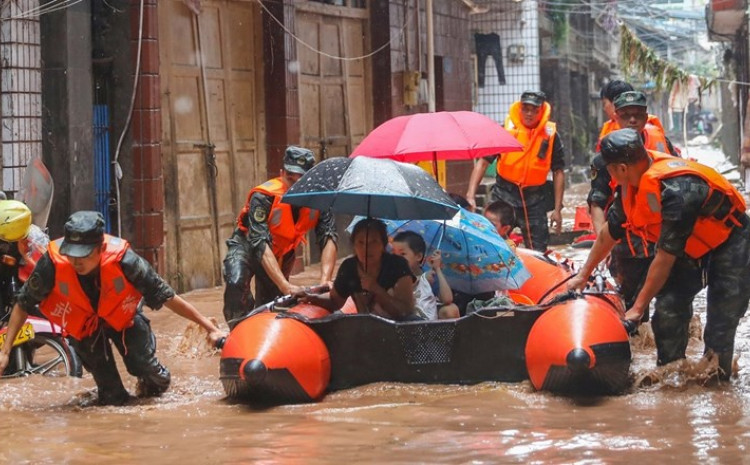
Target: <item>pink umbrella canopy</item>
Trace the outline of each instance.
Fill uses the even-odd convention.
[[[498,123],[486,116],[475,112],[465,111],[422,113],[396,117],[385,122],[368,134],[350,156],[354,157],[361,156],[392,159],[397,161],[408,162],[446,160],[464,160],[513,151],[522,150],[522,145]]]

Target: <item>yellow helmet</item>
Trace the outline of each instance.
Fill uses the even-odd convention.
[[[30,209],[24,203],[14,200],[0,200],[0,240],[8,242],[15,242],[25,238],[28,234],[32,221]]]

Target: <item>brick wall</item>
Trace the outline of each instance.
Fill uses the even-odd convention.
[[[300,141],[300,118],[297,74],[289,71],[291,63],[297,60],[297,45],[294,39],[287,34],[270,18],[263,14],[263,55],[266,59],[264,68],[266,88],[265,97],[267,129],[266,147],[267,159],[267,178],[278,176],[284,151],[288,143]],[[267,1],[263,3],[275,17],[283,21],[288,30],[294,31],[294,1],[285,0],[281,2]],[[274,62],[283,56],[283,61],[274,66],[270,61],[272,56]]]
[[[133,174],[132,183],[129,187],[133,196],[133,248],[152,264],[159,273],[165,271],[163,235],[164,225],[164,181],[162,172],[161,149],[161,119],[157,0],[144,0],[140,71],[131,124]],[[140,0],[131,0],[131,28],[130,32],[133,61],[137,59],[139,32],[139,19]]]

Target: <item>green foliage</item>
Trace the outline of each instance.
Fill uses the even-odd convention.
[[[656,90],[671,89],[677,81],[686,86],[690,74],[689,72],[673,64],[661,59],[654,51],[645,44],[623,24],[620,28],[620,65],[625,74],[638,74],[649,77],[655,82]],[[715,84],[715,80],[702,73],[698,77],[701,89],[707,89]]]
[[[587,122],[587,120],[577,115],[571,110],[569,117],[571,126],[569,130],[571,135],[571,139],[573,144],[572,153],[588,153],[590,146],[590,131]]]
[[[549,2],[547,7],[548,9],[547,14],[553,25],[553,34],[551,40],[553,45],[558,48],[565,40],[569,31],[570,25],[569,27],[568,13],[573,5],[577,4],[579,0],[554,0]]]

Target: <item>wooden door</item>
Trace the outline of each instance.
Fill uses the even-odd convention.
[[[312,2],[296,3],[295,29],[298,35],[310,48],[298,43],[297,48],[299,71],[301,143],[315,152],[317,160],[340,156],[348,156],[370,130],[372,123],[369,58],[353,60],[340,60],[332,57],[361,57],[369,50],[366,27],[368,14],[367,9],[340,7]],[[307,247],[306,258],[308,262],[317,260],[319,256],[318,246]],[[339,250],[339,256],[348,251],[345,240],[341,240]]]
[[[159,4],[160,51],[163,95],[162,105],[166,219],[167,262],[170,281],[179,291],[221,285],[221,263],[226,250],[224,242],[231,234],[236,216],[250,187],[263,181],[266,170],[261,127],[264,116],[262,97],[262,69],[260,16],[256,2],[247,1],[203,0],[201,13],[197,16],[187,8],[182,0],[161,0]]]

